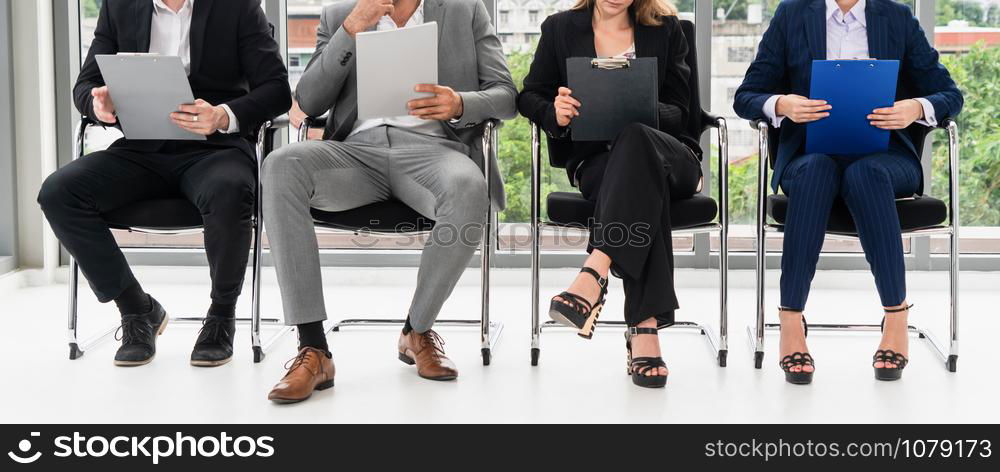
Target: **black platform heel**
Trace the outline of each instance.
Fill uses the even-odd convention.
[[[904,368],[908,363],[907,357],[892,350],[883,350],[879,349],[874,355],[872,364],[874,369],[875,379],[882,381],[892,381],[900,379]],[[889,310],[885,310],[885,314],[893,314],[898,313],[907,312],[915,305],[910,305],[904,308]],[[884,331],[885,318],[884,316],[881,325],[880,331]],[[882,362],[883,367],[875,367],[875,364]],[[896,367],[884,367],[889,363],[894,364]]]
[[[596,303],[592,305],[589,301],[578,295],[565,291],[552,299],[549,314],[551,319],[564,325],[579,329],[578,335],[586,339],[591,339],[596,326],[596,323],[605,303],[608,290],[608,279],[600,276],[598,272],[588,267],[583,267],[580,273],[587,273],[596,279],[601,289],[600,295]]]
[[[786,381],[789,383],[797,385],[806,385],[812,382],[815,366],[814,360],[809,353],[795,352],[782,358],[779,364],[784,372]],[[804,337],[808,337],[808,325],[803,314],[802,319],[804,333]],[[806,366],[814,367],[814,370],[809,372],[803,371]],[[800,367],[800,372],[795,372],[790,370],[795,367]],[[794,311],[782,308],[781,311]]]
[[[625,333],[627,353],[627,373],[631,375],[633,383],[638,386],[646,388],[662,388],[666,386],[668,375],[645,375],[652,370],[656,370],[667,367],[662,357],[645,357],[633,358],[632,353],[631,338],[637,335],[658,335],[658,330],[654,328],[649,328],[629,327]]]

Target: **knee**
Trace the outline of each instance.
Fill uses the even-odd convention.
[[[458,174],[448,180],[444,194],[446,206],[453,208],[455,215],[466,222],[485,222],[490,203],[490,197],[487,192],[486,180],[483,175],[471,172]]]
[[[857,195],[864,189],[891,189],[889,177],[885,169],[868,161],[862,160],[851,165],[845,170],[842,184],[841,193],[846,201]]]
[[[824,154],[807,154],[796,159],[791,167],[783,178],[782,186],[790,193],[794,193],[795,188],[824,188],[834,192],[839,178],[839,168],[836,162],[831,157]]]
[[[626,141],[636,139],[646,139],[654,129],[642,123],[635,122],[626,125],[618,135],[618,140]]]
[[[295,150],[295,146],[291,145],[279,149],[273,152],[264,160],[261,171],[261,176],[262,184],[268,188],[280,187],[292,177],[300,175],[303,170],[302,162]]]
[[[205,216],[210,215],[216,216],[224,215],[239,219],[249,218],[255,201],[255,183],[252,172],[231,172],[214,179],[208,183],[207,189],[198,196],[196,204]]]
[[[831,157],[824,154],[809,154],[801,157],[799,166],[801,174],[809,174],[821,176],[836,175],[838,171],[838,166]]]
[[[74,195],[71,189],[71,179],[67,178],[63,172],[57,171],[47,177],[41,186],[39,193],[36,200],[47,217],[57,213],[59,209],[67,206]]]

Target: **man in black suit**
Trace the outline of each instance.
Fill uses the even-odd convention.
[[[138,201],[163,198],[186,198],[200,210],[204,223],[205,245],[212,280],[211,307],[190,359],[193,366],[218,366],[231,360],[235,320],[235,305],[242,287],[251,241],[251,225],[256,185],[255,155],[248,141],[263,122],[288,110],[292,103],[287,72],[259,0],[103,0],[94,39],[74,89],[75,104],[82,114],[108,127],[118,124],[115,109],[95,59],[95,55],[137,52],[181,57],[197,102],[181,106],[170,117],[177,126],[208,137],[207,141],[163,141],[119,139],[108,149],[70,163],[47,178],[37,198],[57,237],[79,264],[101,303],[115,301],[122,316],[121,346],[115,357],[115,365],[134,366],[149,363],[155,354],[155,340],[168,319],[162,306],[139,286],[102,215]]]

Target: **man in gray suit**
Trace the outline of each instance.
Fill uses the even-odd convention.
[[[445,354],[441,337],[432,330],[434,321],[480,243],[491,203],[498,210],[505,206],[503,187],[495,162],[491,165],[492,195],[488,195],[482,168],[484,159],[480,124],[490,119],[509,119],[515,117],[516,90],[488,13],[481,0],[362,0],[337,2],[323,9],[316,51],[296,90],[298,104],[309,117],[330,113],[323,141],[312,141],[285,146],[266,159],[262,174],[265,221],[277,272],[287,323],[298,326],[300,353],[268,398],[279,403],[302,401],[316,391],[333,386],[334,368],[322,325],[326,317],[317,244],[310,208],[341,212],[395,197],[436,224],[423,252],[416,290],[398,346],[400,360],[417,367],[419,376],[433,380],[454,380],[458,371]],[[358,121],[355,35],[361,31],[388,30],[432,21],[439,25],[439,84],[416,84],[416,91],[433,95],[408,102],[409,116]]]

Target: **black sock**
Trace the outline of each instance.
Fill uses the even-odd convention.
[[[215,317],[226,318],[230,319],[235,318],[235,304],[221,304],[213,302],[210,307],[208,311],[208,316]]]
[[[297,329],[299,340],[299,348],[312,347],[329,353],[329,349],[322,321],[308,323],[297,325]]]
[[[152,308],[152,302],[150,297],[141,287],[137,282],[127,289],[114,300],[119,310],[122,315],[131,314],[135,315],[148,313]]]
[[[403,335],[407,335],[414,330],[413,329],[411,325],[408,317],[405,321],[404,328],[403,326],[402,333]]]

